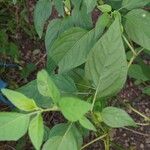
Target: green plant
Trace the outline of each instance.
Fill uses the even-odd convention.
[[[34,15],[35,28],[40,38],[42,38],[45,23],[51,14],[53,3],[62,18],[49,21],[45,37],[45,42],[47,53],[47,71],[43,70],[38,73],[37,79],[31,82],[15,91],[4,89],[1,92],[18,108],[17,112],[0,112],[0,141],[11,140],[17,140],[23,136],[27,131],[35,149],[40,150],[43,142],[42,150],[80,150],[101,139],[104,140],[105,150],[109,150],[111,144],[110,135],[110,131],[114,128],[129,126],[137,127],[135,121],[122,109],[108,105],[108,100],[113,99],[118,92],[122,89],[126,81],[127,73],[131,78],[134,69],[128,72],[128,69],[137,67],[132,65],[133,61],[141,62],[141,66],[146,66],[139,60],[140,52],[150,51],[150,37],[148,25],[150,24],[150,13],[140,8],[148,4],[150,0],[134,0],[130,1],[126,0],[111,1],[93,0],[69,0],[61,1],[39,0],[36,5]],[[66,120],[66,123],[59,124],[50,129],[48,138],[45,142],[44,136],[45,125],[41,113],[58,111],[62,113]],[[84,130],[91,130],[96,134],[97,138],[87,144],[83,145]],[[92,22],[91,13],[95,7],[101,10],[103,13],[99,18],[94,28]],[[149,118],[144,116],[144,119],[149,122]],[[141,80],[142,75],[137,77]],[[148,79],[144,77],[144,80]],[[135,111],[137,113],[142,114]]]

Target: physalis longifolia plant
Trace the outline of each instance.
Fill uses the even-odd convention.
[[[36,150],[80,150],[86,148],[89,144],[83,143],[83,138],[88,135],[88,131],[94,132],[97,137],[92,143],[101,139],[104,141],[105,149],[108,150],[111,143],[109,134],[112,128],[118,128],[128,126],[136,127],[136,124],[130,116],[122,109],[108,105],[108,100],[116,95],[123,87],[126,81],[128,70],[136,58],[141,52],[150,51],[150,32],[149,28],[150,20],[150,16],[149,12],[141,8],[149,4],[149,0],[131,0],[133,1],[123,0],[118,1],[88,0],[38,0],[34,12],[34,18],[35,28],[40,38],[42,38],[45,24],[51,14],[53,5],[59,14],[59,17],[50,21],[47,27],[45,38],[45,43],[47,55],[47,67],[38,73],[37,79],[14,91],[3,88],[2,93],[11,101],[14,106],[20,110],[16,112],[0,112],[0,141],[15,141],[21,138],[27,131]],[[45,139],[46,124],[43,120],[43,113],[48,112],[54,112],[56,111],[61,112],[65,119],[64,123],[58,124],[48,131],[48,135]],[[93,25],[91,13],[95,8],[102,12],[95,25]],[[126,57],[126,53],[130,52],[130,57]],[[136,51],[134,46],[136,42]]]

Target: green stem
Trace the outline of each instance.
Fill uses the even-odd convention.
[[[39,108],[39,110],[29,113],[30,116],[33,115],[40,113],[54,111],[58,111],[58,107],[56,106],[52,107],[54,108],[43,109]]]
[[[95,139],[88,143],[83,146],[80,150],[82,150],[92,144],[102,139],[108,135],[106,134],[103,135]]]
[[[97,97],[98,90],[96,90],[95,94],[94,94],[94,98],[93,98],[92,107],[91,107],[91,112],[93,111],[94,105],[96,101],[96,97]],[[97,88],[98,89],[98,88]]]
[[[110,148],[110,143],[109,134],[107,134],[105,141],[104,139],[105,150],[109,150]]]
[[[145,121],[150,121],[150,118],[146,116],[137,110],[132,107],[132,106],[128,104],[128,108],[132,110],[132,111],[136,113],[145,119]]]
[[[136,52],[127,39],[123,34],[122,36],[125,42],[128,46],[132,52],[134,56],[137,56],[137,53]]]
[[[131,57],[129,64],[128,62],[128,69],[129,69],[133,62],[136,58],[144,49],[143,47],[137,54],[136,52],[136,57],[133,53],[132,59]]]

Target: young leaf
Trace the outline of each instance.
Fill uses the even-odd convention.
[[[49,17],[51,15],[52,7],[51,0],[38,0],[36,6],[35,5],[34,16],[34,20],[35,28],[40,38],[42,37],[42,36],[44,25],[46,21]]]
[[[122,3],[122,7],[130,10],[134,8],[142,7],[148,4],[149,2],[150,4],[150,1],[148,0],[123,0]]]
[[[61,111],[66,118],[67,120],[68,118],[68,120],[73,122],[78,120],[82,118],[86,112],[87,113],[91,108],[91,104],[88,103],[84,101],[77,98],[69,97],[62,97],[59,103],[59,106]]]
[[[42,150],[78,150],[78,146],[76,137],[75,136],[73,131],[72,130],[72,124],[59,124],[52,128],[50,132],[49,139],[44,145]]]
[[[97,3],[97,0],[84,0],[85,3],[87,7],[87,13],[90,13],[92,10],[93,12],[93,10],[95,7]]]
[[[132,118],[123,110],[115,107],[108,107],[104,108],[101,114],[102,116],[102,118],[104,122],[105,123],[109,126],[113,128],[116,128],[128,126],[136,126],[136,124]]]
[[[130,38],[135,42],[143,47],[148,50],[150,50],[150,32],[149,28],[150,22],[150,13],[147,11],[140,9],[135,9],[131,11],[125,16],[126,20],[125,25],[125,29],[129,37]]]
[[[92,49],[87,59],[86,66],[85,65],[86,77],[90,80],[92,80],[96,88],[97,93],[97,97],[106,97],[117,93],[123,86],[126,80],[127,74],[127,65],[125,52],[122,40],[121,35],[120,23],[118,18],[116,18],[116,19],[105,34],[99,40]]]
[[[25,114],[17,113],[1,112],[0,113],[0,141],[16,141],[24,135],[27,131],[28,126],[29,122],[29,115]]]
[[[92,123],[85,117],[82,117],[79,121],[81,125],[87,129],[91,130],[96,131],[96,129]]]
[[[40,93],[44,96],[51,97],[54,103],[57,103],[59,101],[60,97],[60,93],[58,89],[48,74],[45,70],[41,70],[43,71],[38,72],[37,79],[38,89]]]
[[[41,115],[42,114],[38,114],[38,115],[34,117],[31,121],[29,125],[29,135],[31,140],[33,144],[36,149],[36,150],[40,150],[40,146],[41,147],[44,135],[44,130],[43,119]]]
[[[12,90],[7,89],[3,89],[1,90],[4,95],[10,100],[13,105],[14,105],[19,109],[25,111],[32,111],[38,109],[38,107],[33,99],[31,99],[20,93]]]

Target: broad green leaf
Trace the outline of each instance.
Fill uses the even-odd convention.
[[[116,18],[116,19],[105,34],[99,40],[92,49],[87,59],[86,66],[85,65],[86,76],[89,80],[93,81],[97,93],[97,97],[106,97],[117,93],[123,86],[126,80],[127,74],[127,65],[125,52],[122,40],[121,35],[120,23],[118,18]]]
[[[64,7],[63,0],[54,0],[54,4],[56,9],[61,16],[64,16]]]
[[[45,70],[41,70],[43,71],[38,72],[37,79],[37,83],[39,92],[44,96],[49,97],[51,97],[54,103],[57,103],[59,101],[60,97],[60,93],[58,89],[55,84],[51,78]]]
[[[79,28],[75,27],[77,28],[72,28],[63,33],[54,43],[49,52],[48,57],[49,59],[49,57],[53,59],[59,67],[59,72],[64,72],[76,67],[84,63],[87,54],[90,49],[92,42],[93,32],[89,32],[83,29]]]
[[[12,90],[7,89],[3,89],[1,90],[4,95],[10,100],[12,104],[16,106],[18,109],[25,111],[30,111],[37,110],[38,108],[38,107],[33,99],[31,99],[20,93]]]
[[[72,3],[75,8],[80,8],[82,1],[83,0],[71,0]]]
[[[150,22],[150,13],[147,11],[140,9],[135,9],[131,11],[125,16],[126,20],[125,25],[125,29],[129,37],[132,40],[136,43],[145,48],[148,50],[150,50],[150,32],[149,28]]]
[[[150,0],[123,0],[122,5],[122,7],[130,10],[134,8],[142,7],[148,4],[149,2],[150,4]]]
[[[59,103],[59,107],[61,111],[65,117],[67,120],[68,118],[68,120],[73,122],[78,120],[82,118],[91,108],[91,104],[88,103],[84,101],[77,98],[69,97],[62,97]]]
[[[122,0],[106,0],[107,4],[111,5],[112,7],[113,8],[117,10],[117,9],[121,8],[122,2]]]
[[[98,19],[96,23],[95,30],[95,38],[96,40],[100,38],[102,35],[106,27],[109,23],[110,21],[110,17],[108,13],[105,13],[101,15]]]
[[[84,5],[82,5],[79,7],[74,7],[73,11],[72,9],[71,17],[72,21],[74,24],[74,26],[80,27],[86,29],[91,29],[93,27],[92,16],[91,18],[91,13],[87,13],[87,9],[86,5],[82,4]],[[75,0],[79,3],[79,0]]]
[[[106,4],[98,6],[98,9],[102,11],[103,12],[111,12],[112,9],[110,5]]]
[[[29,121],[29,115],[25,114],[17,113],[1,112],[0,113],[0,141],[16,141],[20,138],[27,132]]]
[[[108,24],[108,20],[104,17],[108,17],[107,15],[102,17],[103,21],[102,23],[97,24],[96,29],[90,30],[89,32],[81,28],[72,28],[63,33],[54,43],[49,52],[48,57],[48,58],[52,58],[59,67],[59,71],[60,73],[68,71],[82,64],[86,61],[87,56],[89,52],[95,43],[98,37],[100,37],[104,30],[106,25]],[[52,62],[53,64],[53,61]]]
[[[18,89],[17,90],[17,91],[22,93],[26,96],[30,98],[33,98],[34,99],[36,103],[39,107],[50,108],[51,104],[52,104],[52,100],[48,97],[46,97],[40,94],[38,90],[37,84],[37,80],[34,80],[30,82],[23,86]]]
[[[55,126],[51,129],[49,137],[49,139],[44,145],[42,150],[78,150],[78,143],[75,135],[72,129],[73,125],[71,124],[59,124]]]
[[[87,91],[91,86],[90,82],[85,78],[85,73],[84,69],[78,68],[76,68],[74,69],[69,72],[68,73],[68,74],[74,81],[77,87],[78,91],[82,92],[83,91]]]
[[[50,71],[51,67],[54,63],[55,60],[56,66],[58,63],[59,68],[59,72],[64,72],[74,68],[84,63],[90,50],[93,46],[97,40],[102,34],[105,28],[109,22],[110,18],[108,14],[103,14],[99,19],[96,25],[95,29],[94,29],[90,31],[89,32],[83,29],[79,28],[72,28],[68,30],[62,34],[60,36],[54,43],[51,48],[48,48],[48,67]],[[67,23],[65,26],[65,24],[59,25],[64,27],[65,28],[72,25]],[[46,39],[47,42],[45,43],[48,43],[48,37],[51,36],[50,33],[52,34],[53,33],[49,32],[46,34],[48,35]]]
[[[113,128],[116,128],[128,126],[136,126],[136,124],[132,118],[123,110],[115,107],[108,107],[104,108],[101,114],[102,116],[102,118],[104,122],[105,123],[109,126]]]
[[[91,130],[96,131],[96,129],[92,123],[85,117],[82,117],[79,121],[82,126],[87,129]]]
[[[42,114],[38,114],[38,115],[34,117],[31,121],[29,125],[29,136],[33,144],[36,149],[36,150],[40,150],[40,146],[41,147],[44,135],[44,130],[43,119],[41,115]]]
[[[40,38],[42,37],[42,36],[44,25],[46,21],[49,17],[51,15],[52,7],[51,0],[38,0],[35,7],[34,14],[34,22],[35,28]]]
[[[53,43],[59,35],[67,29],[71,27],[73,27],[73,23],[71,22],[71,18],[69,17],[65,17],[67,18],[59,19],[55,19],[51,21],[50,22],[47,28],[45,39],[46,50],[49,51]]]
[[[86,5],[87,9],[87,13],[88,13],[92,12],[95,7],[97,3],[97,0],[84,0],[84,2]]]
[[[144,73],[141,66],[137,64],[132,64],[134,65],[131,65],[128,71],[128,73],[129,77],[133,78],[137,80],[144,81],[148,81],[149,79]]]
[[[58,87],[62,94],[68,93],[72,93],[77,92],[77,89],[75,84],[72,78],[70,77],[68,77],[70,76],[65,74],[63,75],[56,75],[52,76],[52,78],[56,85]]]

